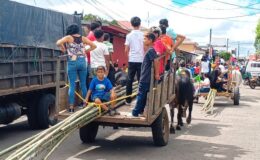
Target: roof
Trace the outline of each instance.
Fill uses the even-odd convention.
[[[118,35],[122,37],[125,37],[127,33],[128,35],[129,31],[130,30],[127,30],[121,27],[122,26],[110,25],[106,25],[102,26],[102,28],[104,31],[109,33]]]
[[[130,31],[134,29],[133,28],[130,22],[128,21],[117,21],[118,25],[125,29]],[[147,30],[148,29],[142,26],[141,27],[140,29],[143,31],[143,30]]]

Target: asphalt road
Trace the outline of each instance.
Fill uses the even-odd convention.
[[[232,101],[222,97],[216,98],[213,115],[205,115],[200,110],[204,100],[200,98],[200,104],[194,104],[193,119],[190,126],[185,125],[182,130],[170,135],[169,145],[162,147],[155,147],[153,144],[151,130],[150,128],[121,128],[114,130],[110,127],[102,128],[100,126],[96,142],[92,144],[82,144],[79,138],[78,131],[74,132],[54,153],[50,159],[55,160],[85,160],[83,159],[92,160],[157,160],[161,159],[166,160],[259,160],[260,158],[260,96],[260,87],[253,90],[248,87],[241,87],[241,100],[239,106],[234,106]],[[0,127],[0,150],[18,142],[39,132],[30,130],[24,117],[15,122],[15,124]]]

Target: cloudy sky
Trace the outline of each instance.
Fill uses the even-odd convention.
[[[84,12],[84,14],[92,13],[109,20],[115,19],[116,20],[127,20],[129,21],[132,16],[139,16],[142,20],[142,25],[146,27],[150,27],[158,24],[160,18],[167,18],[171,27],[178,33],[182,34],[191,39],[197,42],[201,45],[205,45],[209,43],[209,30],[212,28],[213,43],[219,44],[225,44],[228,37],[230,49],[238,48],[238,42],[240,42],[240,54],[245,55],[249,53],[253,53],[254,49],[253,45],[255,37],[255,30],[257,22],[260,17],[260,0],[228,0],[230,1],[222,0],[44,0],[13,0],[15,1],[30,5],[51,9],[71,14],[75,11],[80,12]]]

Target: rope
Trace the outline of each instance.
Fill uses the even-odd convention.
[[[109,101],[104,103],[99,104],[92,102],[87,102],[76,90],[75,93],[81,100],[87,104],[91,104],[95,106],[98,106],[99,110],[101,110],[101,105],[106,105],[110,104],[114,102],[116,102],[120,100],[126,99],[127,98],[132,97],[137,95],[137,93],[134,93],[130,95],[121,97],[114,100]],[[69,85],[67,84],[64,85],[67,87],[69,87]]]

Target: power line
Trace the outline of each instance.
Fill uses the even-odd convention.
[[[236,18],[247,17],[252,16],[256,14],[259,14],[257,13],[246,15],[242,15],[227,17],[207,17],[197,16],[181,12],[167,7],[163,6],[159,4],[154,3],[148,0],[145,0],[146,2],[153,5],[167,10],[183,15],[196,18],[205,19],[213,20],[222,19],[229,19]]]
[[[233,6],[237,6],[237,7],[251,9],[256,10],[260,10],[259,8],[255,8],[246,6],[243,6],[232,3],[225,2],[217,0],[211,0],[213,1],[224,4]]]
[[[210,10],[221,10],[219,11],[228,10],[234,10],[241,9],[241,7],[229,8],[212,8],[200,7],[188,5],[187,3],[185,4],[186,3],[182,3],[178,1],[174,1],[175,4],[185,5],[183,6],[193,8],[199,9]],[[258,4],[260,4],[260,2],[259,2],[245,6],[242,7],[247,7],[252,6]]]

